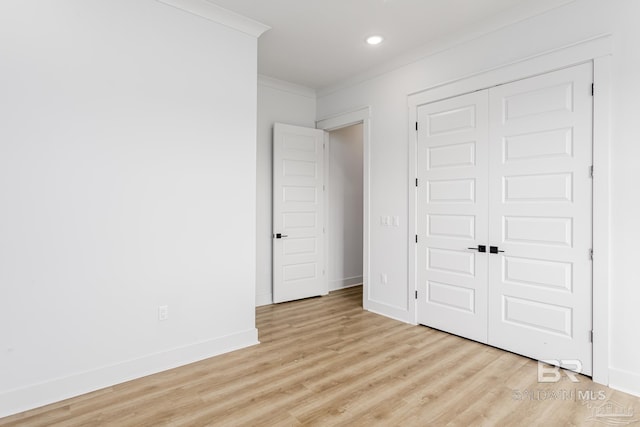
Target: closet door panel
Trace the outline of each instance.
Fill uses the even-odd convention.
[[[592,68],[590,63],[489,89],[490,128],[489,163],[489,245],[498,247],[501,252],[489,256],[488,315],[489,344],[540,360],[554,360],[568,368],[591,374],[591,358],[592,268],[590,256],[592,245],[592,184],[590,176],[592,161]]]
[[[419,107],[418,154],[418,264],[418,309],[419,323],[482,342],[487,341],[487,254],[473,249],[487,241],[487,161],[488,123],[487,92],[483,91]]]

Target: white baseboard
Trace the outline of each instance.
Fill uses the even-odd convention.
[[[338,280],[334,280],[329,282],[329,291],[339,290],[340,289],[347,288],[360,285],[364,282],[362,276],[355,276],[357,277],[352,277]]]
[[[256,307],[273,304],[273,298],[272,293],[264,293],[262,294],[257,294],[256,297]]]
[[[363,304],[365,310],[396,320],[406,323],[415,325],[416,324],[414,320],[410,318],[410,314],[408,310],[399,307],[395,307],[382,303],[367,298],[365,293]]]
[[[0,393],[0,418],[60,401],[128,381],[171,369],[232,351],[258,344],[258,330],[254,328],[249,330],[183,347],[178,348],[82,373]]]
[[[640,374],[628,371],[610,368],[609,371],[609,386],[614,389],[640,397]]]

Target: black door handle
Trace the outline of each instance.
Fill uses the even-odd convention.
[[[486,246],[484,245],[479,245],[475,248],[472,247],[467,249],[476,250],[479,252],[484,253],[486,252]]]
[[[505,252],[502,250],[498,250],[500,249],[496,246],[490,246],[490,253],[495,254]]]
[[[275,236],[276,239],[280,239],[283,238],[288,237],[288,235],[284,235],[280,233],[277,233]]]

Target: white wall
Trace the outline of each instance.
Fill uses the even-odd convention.
[[[329,289],[334,290],[362,283],[363,267],[363,124],[357,124],[329,132],[329,159],[327,220],[328,224],[327,236],[328,252],[327,269],[329,277]]]
[[[0,297],[0,417],[57,400],[256,343],[254,312],[256,180],[256,38],[152,0],[5,0],[0,3]],[[169,305],[169,320],[158,322],[158,305]]]
[[[316,108],[315,90],[262,76],[258,80],[257,146],[257,218],[256,255],[257,265],[256,294],[255,299],[258,306],[272,303],[272,176],[273,124],[277,122],[294,125],[315,128]]]
[[[637,125],[640,109],[637,99],[640,89],[640,50],[637,46],[640,39],[640,26],[636,25],[640,12],[640,3],[634,0],[603,1],[599,0],[577,0],[563,7],[500,29],[472,40],[441,51],[434,47],[434,54],[419,61],[363,82],[323,90],[318,96],[318,117],[322,118],[367,105],[371,105],[371,218],[398,213],[405,221],[408,217],[408,129],[407,96],[413,93],[599,35],[605,33],[613,33],[613,111],[612,180],[613,186],[611,211],[613,216],[612,251],[610,381],[612,386],[640,394],[640,343],[636,325],[640,324],[640,288],[635,267],[640,256],[640,203],[636,187],[640,177],[637,161],[640,156],[640,130]],[[407,249],[409,242],[406,224],[399,228],[382,228],[378,222],[371,221],[371,279],[368,305],[377,311],[409,321],[409,280],[407,268]],[[383,285],[378,279],[382,271],[388,274],[389,284]]]

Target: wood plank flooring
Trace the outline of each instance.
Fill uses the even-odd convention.
[[[126,383],[0,420],[1,426],[202,426],[298,426],[302,425],[335,426],[569,426],[640,425],[640,399],[593,383],[588,377],[579,376],[580,383],[573,383],[566,378],[556,384],[537,383],[537,362],[422,326],[412,326],[361,310],[362,289],[357,287],[335,292],[325,297],[257,308],[257,324],[262,344]]]

